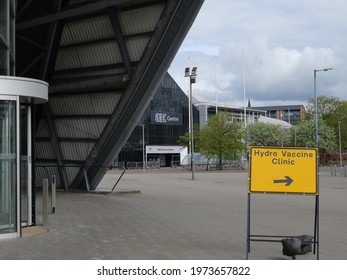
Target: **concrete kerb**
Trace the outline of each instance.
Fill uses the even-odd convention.
[[[87,193],[91,194],[95,194],[108,195],[114,195],[131,194],[138,194],[142,192],[139,190],[117,190],[111,191],[108,189],[99,189],[97,190],[92,190]]]
[[[135,189],[137,190],[131,189],[120,189],[118,185],[124,179],[123,175],[125,175],[125,179],[126,181],[127,170],[120,170],[114,169],[116,170],[109,170],[104,177],[99,183],[95,190],[90,190],[89,193],[94,194],[104,194],[111,195],[132,194],[139,194],[141,190]],[[136,174],[137,173],[142,171],[136,170]]]

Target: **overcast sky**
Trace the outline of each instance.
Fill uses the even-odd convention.
[[[219,105],[228,105],[240,107],[244,106],[244,80],[246,100],[250,99],[253,106],[279,105],[288,104],[296,105],[301,104],[306,105],[307,99],[313,96],[313,69],[333,68],[332,72],[317,72],[317,95],[335,96],[347,101],[347,4],[345,0],[242,0],[205,0],[200,12],[168,71],[184,92],[188,93],[189,83],[188,78],[184,78],[184,68],[198,66],[197,83],[193,85],[193,95],[202,96],[214,105],[217,99]]]

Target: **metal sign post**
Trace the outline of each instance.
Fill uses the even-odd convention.
[[[315,201],[314,236],[313,234],[314,254],[317,248],[317,259],[319,259],[319,206],[318,177],[318,148],[282,147],[274,147],[250,146],[248,176],[247,226],[246,260],[250,251],[250,241],[276,242],[280,242],[280,238],[288,238],[288,236],[258,235],[252,234],[250,229],[251,223],[251,194],[256,193],[269,193],[315,195]]]

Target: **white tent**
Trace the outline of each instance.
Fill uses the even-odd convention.
[[[283,128],[290,128],[292,125],[290,123],[280,120],[268,117],[262,116],[260,116],[258,120],[260,122],[265,123],[269,123],[277,125],[279,125]]]

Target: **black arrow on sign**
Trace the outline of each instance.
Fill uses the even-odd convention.
[[[275,184],[280,183],[286,183],[285,186],[289,186],[293,181],[289,176],[285,176],[285,179],[274,180],[274,182]]]

